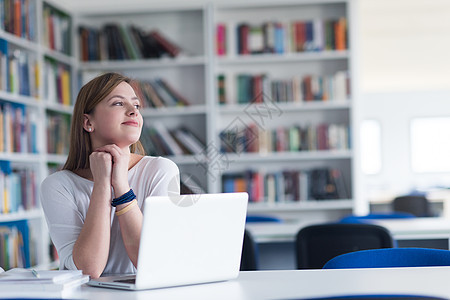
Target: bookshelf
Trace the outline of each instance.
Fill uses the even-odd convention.
[[[44,216],[39,205],[39,184],[49,173],[49,164],[55,163],[60,165],[65,159],[65,152],[50,154],[47,147],[50,140],[48,136],[49,129],[54,130],[59,129],[50,122],[52,116],[63,114],[70,119],[77,62],[71,55],[71,33],[72,28],[70,15],[54,1],[41,0],[25,1],[5,0],[0,3],[2,14],[0,22],[0,78],[0,121],[0,182],[1,198],[0,221],[1,245],[18,243],[24,245],[17,251],[1,251],[3,267],[9,268],[17,266],[26,267],[37,265],[48,265],[50,261],[50,241]]]
[[[194,135],[201,144],[195,149],[202,149],[206,143],[211,115],[208,112],[210,108],[209,99],[211,91],[208,87],[209,73],[211,61],[208,51],[207,29],[208,15],[204,6],[191,6],[187,7],[150,10],[134,10],[118,13],[84,13],[77,16],[77,28],[81,28],[77,38],[81,77],[83,82],[102,72],[111,71],[118,71],[137,80],[145,103],[141,112],[144,118],[142,141],[148,155],[164,155],[172,160],[179,166],[182,178],[187,176],[195,180],[203,190],[208,190],[206,169],[204,161],[196,156],[197,152],[190,149],[170,149],[164,142],[168,135],[174,135],[185,129]],[[135,54],[126,47],[127,39],[131,39],[134,45],[147,45],[154,42],[151,32],[157,32],[181,51],[175,57],[165,52],[159,52],[154,48],[136,47]],[[185,99],[186,103],[174,102],[161,94],[166,89],[161,89],[161,82],[168,85]],[[114,50],[115,46],[108,43],[110,31],[113,27],[119,32],[126,33],[118,37],[124,45],[119,52]],[[93,47],[86,36],[98,37],[100,49]],[[118,58],[111,55],[116,52],[129,53]],[[150,96],[155,90],[159,96],[157,100]],[[166,138],[160,138],[164,134]]]
[[[222,178],[211,183],[215,191],[243,189],[253,191],[256,197],[249,202],[249,214],[271,214],[283,218],[300,218],[318,221],[334,219],[351,212],[355,209],[355,182],[354,115],[356,91],[354,77],[354,43],[349,24],[353,23],[353,1],[292,1],[274,4],[267,2],[256,4],[216,4],[213,10],[213,74],[216,90],[213,101],[216,124],[213,143],[220,149],[225,149],[228,163],[215,172],[215,178]],[[341,183],[333,187],[346,192],[324,195],[312,195],[312,173],[323,169],[339,171]],[[298,186],[292,187],[292,172],[301,173],[300,177]],[[229,178],[234,176],[239,178],[233,182]]]
[[[339,170],[347,196],[319,200],[269,201],[262,197],[262,201],[249,203],[249,214],[269,214],[289,219],[302,218],[319,222],[332,220],[355,210],[357,157],[355,124],[356,90],[354,42],[351,27],[343,31],[341,22],[353,23],[354,0],[308,0],[249,3],[212,3],[178,6],[157,7],[132,5],[121,11],[105,8],[101,11],[71,13],[52,0],[33,0],[28,23],[34,25],[23,35],[0,26],[0,68],[6,44],[9,52],[15,52],[14,60],[20,65],[28,65],[28,72],[37,75],[29,77],[29,86],[24,89],[16,84],[9,89],[0,81],[0,109],[8,103],[30,118],[31,129],[23,134],[35,133],[34,150],[15,152],[0,151],[0,161],[9,162],[13,170],[30,169],[34,171],[37,185],[51,172],[56,171],[66,158],[66,135],[76,93],[81,85],[101,72],[118,71],[139,81],[143,97],[152,94],[147,90],[161,88],[161,79],[189,103],[167,102],[159,106],[151,96],[142,111],[145,124],[143,138],[147,140],[149,154],[161,154],[171,159],[179,166],[183,182],[191,191],[223,192],[223,177],[248,173],[270,174],[273,183],[283,171],[294,171],[306,174],[315,170]],[[35,264],[50,263],[49,239],[44,218],[38,204],[36,208],[0,215],[0,227],[3,222],[28,221],[33,242],[30,256]],[[339,23],[340,49],[319,50],[327,43],[300,51],[291,39],[293,27],[310,21],[319,29]],[[145,37],[156,31],[177,48],[176,52],[146,50],[124,43],[122,52],[114,53],[105,48],[108,34],[120,34],[130,32],[124,40],[130,39],[132,25]],[[247,127],[258,130],[249,132],[259,146],[247,152],[248,140],[229,153],[221,150],[236,141],[225,139]],[[275,35],[266,41],[274,52],[241,54],[236,50],[262,52],[259,45],[264,45],[264,30],[268,29]],[[303,145],[296,139],[277,144],[276,140],[290,135],[300,137],[304,131],[310,144]],[[103,48],[93,49],[86,46],[86,36],[93,38],[104,35],[97,41]],[[176,141],[185,141],[181,151],[167,145],[168,134]],[[238,34],[238,26],[249,34],[246,43]],[[316,137],[330,132],[339,138],[331,140]],[[156,149],[150,145],[160,142],[163,150]],[[284,37],[279,35],[280,27],[286,30]],[[271,149],[266,141],[272,138]],[[5,0],[8,4],[21,1]],[[158,142],[150,139],[154,133]],[[223,135],[227,130],[233,134]]]
[[[340,197],[315,200],[308,196],[303,201],[270,201],[263,199],[262,203],[250,203],[249,213],[272,213],[282,217],[315,211],[329,218],[350,213],[354,208],[354,175],[355,161],[353,117],[355,104],[353,35],[348,24],[353,22],[353,0],[325,0],[321,1],[294,1],[249,3],[208,3],[204,5],[176,8],[172,7],[142,8],[131,7],[125,12],[79,13],[76,27],[107,38],[106,28],[112,24],[126,31],[133,25],[146,33],[156,30],[182,50],[180,55],[145,58],[142,54],[120,59],[105,58],[108,50],[99,50],[92,60],[86,59],[86,32],[80,33],[77,46],[81,72],[86,80],[103,71],[120,71],[143,82],[162,78],[167,81],[192,103],[188,106],[146,107],[142,112],[148,129],[144,129],[143,138],[159,135],[153,125],[164,126],[171,134],[181,126],[186,126],[202,142],[199,149],[183,154],[178,149],[154,151],[175,161],[186,177],[192,175],[206,192],[223,192],[223,177],[250,172],[269,174],[285,171],[298,171],[307,174],[317,169],[337,170],[340,175]],[[226,138],[236,139],[236,135],[247,126],[254,129],[246,137],[258,139],[259,147],[250,151],[233,149],[223,152],[232,143]],[[286,147],[268,149],[260,144],[264,136],[282,139],[278,135],[302,136],[310,143],[295,147],[291,140]],[[270,117],[258,115],[262,108]],[[251,143],[241,141],[241,147],[246,148]],[[260,107],[252,100],[261,101],[264,107]],[[247,39],[240,36],[247,29]],[[174,143],[165,133],[168,144]],[[303,189],[309,190],[307,182]]]

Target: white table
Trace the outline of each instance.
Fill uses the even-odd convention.
[[[74,295],[79,298],[97,300],[110,300],[137,299],[141,300],[154,299],[194,299],[198,300],[205,299],[225,299],[229,300],[248,299],[254,300],[263,299],[293,299],[344,295],[379,294],[411,294],[450,298],[450,267],[429,267],[425,268],[402,268],[368,269],[313,270],[271,271],[241,272],[238,279],[225,282],[134,292],[82,286],[81,293]]]
[[[372,220],[371,223],[377,224],[383,226],[388,229],[396,240],[432,239],[450,239],[450,219],[444,218],[409,218],[407,219],[386,219]],[[298,222],[293,223],[261,223],[247,224],[246,226],[253,235],[258,243],[283,242],[293,242],[298,231],[302,228],[313,223]]]

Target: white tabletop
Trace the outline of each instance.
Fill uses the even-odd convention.
[[[424,295],[437,297],[450,298],[450,267],[423,267],[421,268],[351,269],[329,270],[301,270],[241,272],[238,279],[224,282],[133,292],[83,286],[77,298],[97,300],[148,299],[209,299],[250,299],[254,300],[261,299],[292,299],[349,295],[392,294]]]

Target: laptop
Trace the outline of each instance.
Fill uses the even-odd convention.
[[[131,276],[109,276],[91,280],[87,283],[92,286],[132,290],[137,290],[168,287],[222,281],[233,279],[237,277],[239,273],[248,199],[248,193],[219,193],[217,194],[200,194],[169,196],[152,196],[145,199],[143,212],[144,216],[138,260],[137,273]]]

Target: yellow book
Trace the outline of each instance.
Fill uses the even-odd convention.
[[[3,196],[4,203],[3,208],[3,213],[9,213],[9,191],[7,187],[8,185],[7,183],[4,185]],[[8,180],[8,176],[6,175],[4,177],[6,183]]]
[[[70,75],[68,70],[63,70],[61,74],[62,94],[63,105],[65,105],[70,106],[71,103],[70,98]]]
[[[0,152],[4,152],[5,151],[4,138],[4,129],[5,131],[4,124],[4,114],[3,107],[0,107]]]

